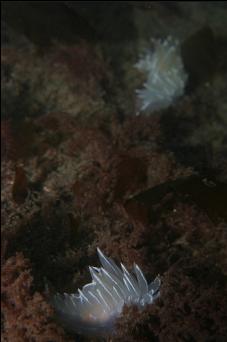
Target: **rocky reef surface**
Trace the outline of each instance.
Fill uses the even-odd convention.
[[[158,273],[162,280],[161,295],[155,304],[140,312],[134,307],[125,307],[121,318],[116,323],[115,334],[106,341],[221,341],[227,340],[227,254],[226,250],[227,238],[227,115],[226,89],[227,69],[227,37],[226,26],[227,10],[225,2],[208,3],[152,2],[124,2],[120,5],[113,1],[108,5],[97,3],[98,12],[91,4],[60,2],[56,5],[26,5],[22,0],[19,7],[27,10],[20,13],[16,4],[3,4],[2,83],[2,114],[1,121],[2,163],[2,338],[4,342],[96,341],[100,339],[73,335],[64,329],[56,319],[48,299],[52,292],[74,292],[88,282],[88,265],[97,265],[96,247],[101,248],[106,254],[130,267],[135,261],[143,270],[148,280]],[[189,79],[185,95],[170,107],[147,115],[136,116],[137,108],[135,91],[143,80],[134,67],[140,51],[148,44],[150,37],[165,37],[168,33],[181,40],[182,57]]]

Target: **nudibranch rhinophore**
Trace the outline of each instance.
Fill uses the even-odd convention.
[[[156,277],[154,281],[148,284],[141,270],[138,265],[134,264],[133,268],[133,272],[130,273],[122,263],[121,268],[117,266],[113,260],[105,256],[98,247],[97,251],[102,267],[89,267],[92,279],[92,282],[84,286],[81,291],[79,288],[77,294],[69,294],[65,293],[61,296],[59,293],[55,295],[52,302],[57,315],[66,328],[78,333],[100,335],[114,333],[114,325],[116,318],[118,318],[122,312],[124,305],[135,305],[142,309],[148,304],[152,304],[159,295],[161,282],[160,278]]]

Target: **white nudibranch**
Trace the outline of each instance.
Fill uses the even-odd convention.
[[[171,37],[167,37],[165,41],[159,40],[153,40],[154,48],[153,50],[148,50],[144,56],[141,56],[140,60],[136,63],[135,67],[146,75],[146,80],[142,89],[136,90],[137,95],[140,103],[140,111],[150,110],[151,111],[167,108],[177,98],[183,95],[186,83],[188,78],[186,73],[184,67],[180,52],[179,42]]]
[[[157,276],[154,281],[148,284],[141,270],[138,265],[134,264],[132,273],[131,274],[122,263],[120,268],[116,265],[114,261],[104,255],[98,247],[97,251],[102,267],[89,267],[92,279],[92,282],[84,286],[82,290],[78,289],[78,294],[70,294],[64,293],[64,295],[56,294],[53,299],[52,302],[58,317],[67,328],[78,333],[99,335],[108,334],[114,332],[114,325],[116,318],[120,316],[124,305],[135,305],[142,309],[148,304],[152,304],[159,295],[161,280]]]

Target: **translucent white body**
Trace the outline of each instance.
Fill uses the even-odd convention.
[[[78,290],[78,294],[66,294],[62,295],[58,294],[53,297],[53,302],[56,312],[66,327],[79,333],[92,334],[104,334],[112,331],[114,326],[114,320],[121,315],[124,304],[130,305],[134,304],[141,308],[152,303],[159,295],[159,291],[161,282],[158,276],[149,286],[141,270],[138,265],[134,264],[133,273],[129,273],[122,263],[120,268],[109,258],[108,258],[98,249],[99,258],[102,265],[102,268],[93,267],[89,267],[92,279],[92,282],[84,286],[82,290]]]
[[[150,50],[141,58],[135,66],[139,70],[144,72],[147,78],[142,89],[136,90],[137,95],[140,103],[140,111],[150,110],[151,111],[162,109],[167,107],[177,98],[183,95],[187,79],[187,75],[184,69],[179,47],[178,41],[168,37],[165,41],[158,40],[154,40],[154,49],[150,51]]]

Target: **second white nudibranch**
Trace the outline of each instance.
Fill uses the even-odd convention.
[[[148,304],[152,304],[159,295],[161,280],[157,276],[152,283],[148,284],[139,266],[135,264],[131,273],[121,263],[121,268],[116,265],[114,261],[104,255],[99,248],[97,250],[102,267],[89,267],[92,279],[92,282],[86,285],[80,291],[78,288],[78,294],[56,294],[53,299],[53,304],[56,312],[59,318],[66,327],[78,333],[101,335],[107,333],[111,333],[114,327],[114,323],[116,319],[122,312],[124,305],[136,305],[142,309]]]
[[[154,48],[151,50],[147,50],[146,54],[142,56],[135,66],[139,70],[145,74],[146,80],[142,89],[136,90],[137,95],[140,103],[140,111],[150,110],[149,111],[159,110],[168,107],[177,98],[183,95],[188,76],[185,71],[180,51],[179,42],[171,37],[169,37],[165,40],[153,40]]]

